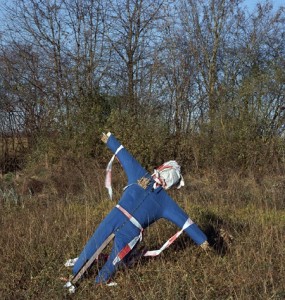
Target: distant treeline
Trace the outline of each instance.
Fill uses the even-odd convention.
[[[43,156],[53,164],[66,155],[78,159],[93,157],[100,161],[105,160],[99,137],[102,130],[111,130],[120,138],[144,165],[156,165],[167,159],[177,159],[187,168],[196,169],[205,167],[251,169],[282,170],[285,158],[284,130],[285,126],[285,8],[273,9],[270,1],[259,4],[250,12],[246,9],[242,0],[182,0],[175,1],[161,0],[90,0],[80,1],[68,0],[50,1],[14,0],[1,7],[0,58],[0,167],[3,173],[24,167],[27,160],[41,161]]]

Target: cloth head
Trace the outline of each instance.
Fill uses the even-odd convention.
[[[152,175],[152,176],[155,181],[156,188],[158,184],[167,190],[174,186],[177,186],[177,190],[178,189],[185,185],[184,180],[181,174],[181,170],[180,166],[176,161],[172,160],[172,161],[165,162],[164,164],[155,169],[153,174]]]

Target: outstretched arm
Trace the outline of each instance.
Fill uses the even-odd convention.
[[[104,134],[104,132],[101,139],[114,154],[116,153],[116,156],[124,169],[127,175],[128,179],[128,184],[134,183],[135,182],[139,179],[147,174],[147,172],[139,163],[121,144],[111,133]],[[118,151],[117,153],[115,152]]]
[[[182,210],[176,202],[165,192],[161,194],[161,203],[163,207],[163,218],[164,218],[170,221],[180,227],[181,229],[189,217],[184,210]],[[197,245],[201,245],[203,249],[203,247],[207,244],[207,238],[206,236],[200,228],[190,219],[190,221],[191,225],[184,229],[187,234]]]

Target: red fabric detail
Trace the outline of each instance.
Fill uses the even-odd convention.
[[[124,208],[120,206],[115,206],[129,219],[133,218],[132,217],[131,214],[128,213]]]
[[[158,167],[157,170],[161,171],[168,168],[172,168],[172,166],[166,165],[162,165]]]
[[[130,245],[126,245],[119,253],[117,256],[120,258],[121,261],[131,250],[132,249],[128,246]]]
[[[173,235],[168,241],[170,245],[171,244],[177,239],[177,234]]]

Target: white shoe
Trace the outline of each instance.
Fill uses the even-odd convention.
[[[69,293],[71,294],[75,293],[75,286],[73,285],[72,284],[69,280],[64,286],[64,288],[67,288]]]
[[[106,285],[112,287],[113,286],[117,286],[117,283],[115,282],[108,282],[110,283],[106,283]]]

